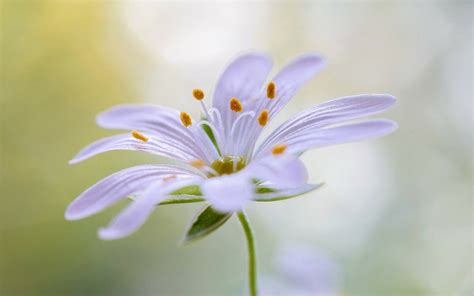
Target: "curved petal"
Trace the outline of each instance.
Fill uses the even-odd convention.
[[[157,181],[167,176],[185,177],[188,176],[200,176],[195,172],[187,169],[169,165],[156,166],[144,165],[125,169],[115,173],[101,180],[85,191],[70,204],[66,210],[65,217],[68,220],[76,220],[81,219],[99,212],[110,206],[121,199],[129,195],[142,191],[148,187],[151,182]]]
[[[268,55],[260,53],[247,53],[239,56],[232,61],[226,68],[219,78],[214,94],[213,102],[213,106],[221,110],[228,110],[229,99],[235,97],[242,101],[248,100],[255,97],[261,89],[271,69],[272,65],[271,59]]]
[[[158,203],[166,199],[166,194],[180,188],[196,183],[199,179],[195,178],[187,178],[175,181],[158,181],[147,189],[143,194],[143,196],[134,201],[112,220],[107,227],[99,229],[98,235],[102,239],[109,240],[122,238],[131,234],[144,224],[147,219]]]
[[[228,175],[212,178],[207,180],[200,186],[204,197],[208,200],[214,209],[221,212],[234,212],[242,210],[245,205],[254,195],[254,187],[251,180],[248,175],[240,173]]]
[[[304,54],[297,57],[281,69],[272,80],[275,84],[276,88],[276,96],[273,100],[264,99],[265,107],[260,108],[270,110],[270,118],[273,118],[292,98],[296,93],[305,83],[316,75],[325,65],[324,59],[319,55],[311,53],[309,54]]]
[[[99,114],[96,118],[97,124],[102,127],[112,129],[135,130],[143,131],[161,136],[164,135],[177,139],[181,142],[183,138],[192,142],[192,136],[189,130],[181,124],[179,111],[174,109],[153,105],[130,104],[121,105],[115,106]]]
[[[175,147],[181,147],[184,151],[192,150],[192,154],[199,159],[206,159],[210,153],[217,154],[211,142],[201,143],[201,145],[196,145],[196,133],[194,133],[192,127],[186,127],[181,123],[180,114],[178,110],[155,105],[126,104],[112,107],[98,115],[96,119],[97,123],[102,127],[106,128],[132,130],[136,130],[149,133],[155,137],[158,142],[165,142]]]
[[[121,134],[101,139],[83,148],[73,159],[69,161],[70,164],[74,164],[80,162],[98,154],[115,150],[130,150],[146,152],[187,162],[196,159],[204,158],[199,154],[190,146],[186,147],[182,145],[178,146],[173,143],[165,142],[165,139],[160,139],[160,141],[156,141],[150,138],[149,141],[145,142],[136,139],[129,134]]]
[[[308,179],[308,174],[306,168],[301,160],[290,154],[285,153],[284,155],[273,155],[254,161],[245,169],[245,173],[251,176],[251,178],[264,182],[266,186],[276,189],[296,188],[305,185]]]
[[[267,110],[268,120],[270,120],[291,100],[294,95],[303,85],[307,81],[322,69],[325,63],[323,58],[316,54],[305,54],[299,56],[284,67],[280,71],[272,80],[275,86],[275,97],[272,99],[267,98],[267,93],[265,92],[256,99],[250,102],[246,108],[260,114],[263,110]],[[250,120],[245,120],[247,121],[243,127],[246,132],[242,138],[248,145],[244,146],[245,156],[250,157],[252,153],[256,142],[263,128]]]
[[[319,129],[334,124],[382,112],[394,105],[395,99],[393,96],[384,94],[366,94],[340,98],[317,105],[301,112],[291,119],[285,122],[270,134],[262,143],[256,153],[256,155],[263,150],[267,150],[272,146],[279,143],[285,143],[287,139],[300,133],[316,132]]]
[[[208,200],[215,209],[222,212],[234,212],[242,210],[246,203],[257,196],[254,180],[264,182],[265,186],[274,189],[282,189],[297,188],[306,185],[307,179],[307,172],[302,162],[296,157],[289,154],[284,155],[270,156],[252,163],[243,170],[237,173],[213,178],[206,180],[201,186],[201,190],[204,198]]]
[[[221,75],[217,83],[213,99],[213,106],[219,110],[222,116],[224,130],[229,133],[233,122],[238,115],[234,112],[229,109],[229,102],[231,98],[236,97],[246,106],[247,102],[258,97],[261,92],[264,83],[272,67],[272,62],[270,57],[261,53],[247,53],[241,55],[236,58],[229,64]]]
[[[288,146],[288,151],[292,153],[299,153],[309,149],[314,148],[331,145],[333,145],[379,137],[391,133],[397,128],[397,124],[393,121],[389,120],[372,120],[359,123],[345,125],[318,130],[314,132],[308,132],[296,135],[294,137],[287,139],[286,143]]]

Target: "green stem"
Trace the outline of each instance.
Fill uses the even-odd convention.
[[[256,259],[255,244],[253,234],[248,220],[244,212],[239,212],[238,215],[239,220],[242,225],[246,238],[247,242],[248,252],[248,270],[249,288],[249,292],[250,296],[257,296],[257,280]]]

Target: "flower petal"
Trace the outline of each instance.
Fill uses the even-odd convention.
[[[193,127],[186,128],[181,122],[179,110],[153,105],[127,104],[129,105],[123,105],[115,106],[99,114],[96,119],[98,124],[105,128],[132,130],[136,130],[149,133],[155,137],[158,142],[166,142],[171,146],[178,147],[185,151],[190,151],[196,158],[209,160],[209,154],[218,155],[211,141],[196,145],[196,138],[199,134],[194,131]]]
[[[232,61],[226,68],[222,74],[218,82],[214,93],[213,106],[220,110],[222,112],[228,110],[229,101],[232,97],[236,97],[241,101],[249,100],[255,97],[261,89],[272,67],[272,62],[270,57],[261,53],[247,53],[239,56]]]
[[[122,170],[111,175],[103,179],[85,191],[70,204],[66,210],[65,217],[68,220],[76,220],[81,219],[99,212],[110,206],[121,199],[129,195],[140,192],[146,189],[151,182],[158,181],[164,177],[173,175],[177,177],[196,176],[196,173],[190,170],[169,165],[155,166],[147,165],[143,165]]]
[[[131,234],[137,230],[147,219],[158,203],[166,199],[166,194],[181,187],[188,186],[198,181],[198,178],[187,178],[182,180],[172,181],[158,181],[147,189],[143,194],[143,196],[134,201],[112,220],[107,227],[99,229],[98,235],[102,239],[109,240],[122,238]]]
[[[231,110],[229,104],[231,98],[237,98],[243,105],[245,110],[249,104],[258,98],[263,89],[262,87],[272,66],[272,62],[270,57],[261,53],[248,53],[239,56],[230,63],[221,75],[216,86],[213,99],[213,106],[219,111],[222,118],[223,130],[223,136],[229,136],[233,123],[240,114]]]
[[[266,105],[264,109],[270,109],[270,118],[273,118],[292,98],[301,87],[324,67],[325,63],[324,59],[319,55],[310,53],[312,54],[306,54],[300,55],[280,70],[272,80],[276,86],[276,97],[271,100],[266,100]]]
[[[204,182],[201,186],[201,188],[203,195],[211,204],[213,208],[221,212],[234,212],[242,210],[245,205],[254,195],[254,187],[251,180],[248,175],[240,173],[230,175],[226,175],[209,179]]]
[[[251,176],[251,178],[263,181],[266,187],[270,187],[276,189],[296,188],[305,185],[308,179],[308,173],[302,161],[293,155],[285,153],[284,155],[271,155],[253,162],[245,169],[245,173]]]
[[[238,152],[243,151],[247,157],[251,156],[253,150],[258,137],[266,123],[276,115],[292,98],[296,92],[324,66],[324,62],[323,58],[315,54],[305,54],[298,57],[284,67],[272,80],[274,87],[274,93],[272,99],[268,99],[268,90],[262,94],[255,100],[248,102],[247,110],[253,110],[257,115],[264,111],[268,114],[264,125],[259,125],[255,123],[256,119],[246,119],[241,129],[246,132],[241,136],[244,143]]]
[[[296,157],[289,154],[284,155],[270,156],[254,162],[238,173],[212,178],[203,182],[201,189],[204,198],[206,198],[216,210],[223,212],[234,212],[242,210],[246,203],[256,197],[256,189],[253,183],[256,180],[263,182],[264,186],[273,189],[282,189],[297,188],[306,185],[307,177],[307,171],[302,162]]]
[[[152,133],[159,135],[166,134],[172,137],[180,138],[184,137],[190,140],[192,140],[191,134],[188,129],[181,124],[179,111],[174,109],[153,105],[129,104],[115,106],[99,114],[96,118],[98,125],[105,128],[128,130],[137,130]]]
[[[315,132],[319,129],[334,124],[382,112],[395,104],[395,97],[383,94],[362,95],[350,96],[337,99],[322,103],[301,112],[291,119],[284,123],[274,131],[264,140],[255,154],[261,154],[262,151],[268,151],[270,147],[280,143],[286,143],[287,139],[303,133]]]
[[[69,161],[70,164],[74,164],[82,161],[101,153],[116,150],[130,150],[146,152],[187,162],[196,159],[202,159],[201,155],[191,149],[185,150],[188,148],[181,146],[176,146],[175,144],[167,142],[163,138],[158,141],[151,138],[146,142],[141,141],[134,138],[129,134],[121,134],[101,139],[83,148],[73,159]]]
[[[372,120],[359,123],[343,125],[341,126],[323,129],[320,129],[314,132],[310,132],[299,134],[294,137],[288,139],[286,142],[288,146],[288,151],[292,153],[299,153],[312,148],[363,140],[382,136],[391,133],[397,128],[397,124],[393,121],[389,120]]]

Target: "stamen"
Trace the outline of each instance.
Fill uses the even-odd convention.
[[[278,144],[274,146],[272,150],[272,154],[274,155],[278,155],[284,153],[287,147],[287,145],[285,144]]]
[[[188,113],[184,112],[181,112],[180,117],[182,124],[186,127],[188,127],[192,125],[192,121],[191,117]]]
[[[193,91],[193,95],[195,99],[200,101],[204,99],[204,92],[200,89],[194,89]]]
[[[197,159],[190,162],[190,164],[194,167],[200,169],[198,168],[203,168],[205,166],[205,162],[203,160]]]
[[[258,117],[258,121],[259,123],[262,127],[266,125],[268,121],[269,110],[268,109],[263,109]]]
[[[164,177],[163,180],[164,182],[168,182],[169,181],[177,178],[176,175],[169,175],[171,176]]]
[[[144,142],[147,142],[149,139],[139,132],[135,130],[131,132],[132,136],[135,138]]]
[[[241,101],[234,97],[230,99],[230,109],[235,112],[241,112],[243,111],[243,107]]]
[[[267,89],[267,98],[271,99],[275,98],[276,90],[276,86],[274,82],[272,81],[268,84]]]

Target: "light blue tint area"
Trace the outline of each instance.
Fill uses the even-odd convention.
[[[278,247],[283,244],[295,243],[331,254],[331,264],[339,267],[337,292],[343,295],[466,295],[473,290],[472,195],[472,58],[472,3],[468,1],[424,2],[347,1],[267,3],[230,2],[222,4],[202,2],[177,3],[120,1],[6,1],[0,7],[1,59],[0,114],[1,126],[0,182],[1,190],[0,225],[0,295],[243,295],[247,286],[246,246],[243,234],[235,217],[205,239],[183,246],[177,246],[191,220],[203,205],[195,204],[168,205],[160,207],[137,233],[125,239],[109,242],[100,241],[95,233],[130,201],[123,201],[104,213],[81,221],[69,222],[63,218],[65,207],[87,187],[114,171],[137,164],[171,161],[132,152],[110,152],[74,166],[67,165],[68,160],[86,144],[114,132],[100,129],[93,123],[96,114],[115,104],[141,102],[160,104],[188,112],[197,119],[200,107],[191,94],[193,88],[202,88],[206,94],[205,103],[210,105],[214,83],[226,62],[239,52],[254,49],[266,51],[272,55],[278,68],[298,53],[313,51],[323,54],[328,62],[326,69],[303,88],[285,110],[269,126],[274,126],[298,111],[331,98],[361,93],[388,93],[397,96],[397,105],[383,115],[399,122],[399,130],[391,136],[367,142],[308,151],[303,156],[313,183],[325,183],[324,187],[303,197],[272,203],[255,203],[248,208],[248,216],[254,227],[259,273],[262,279],[277,277]]]

